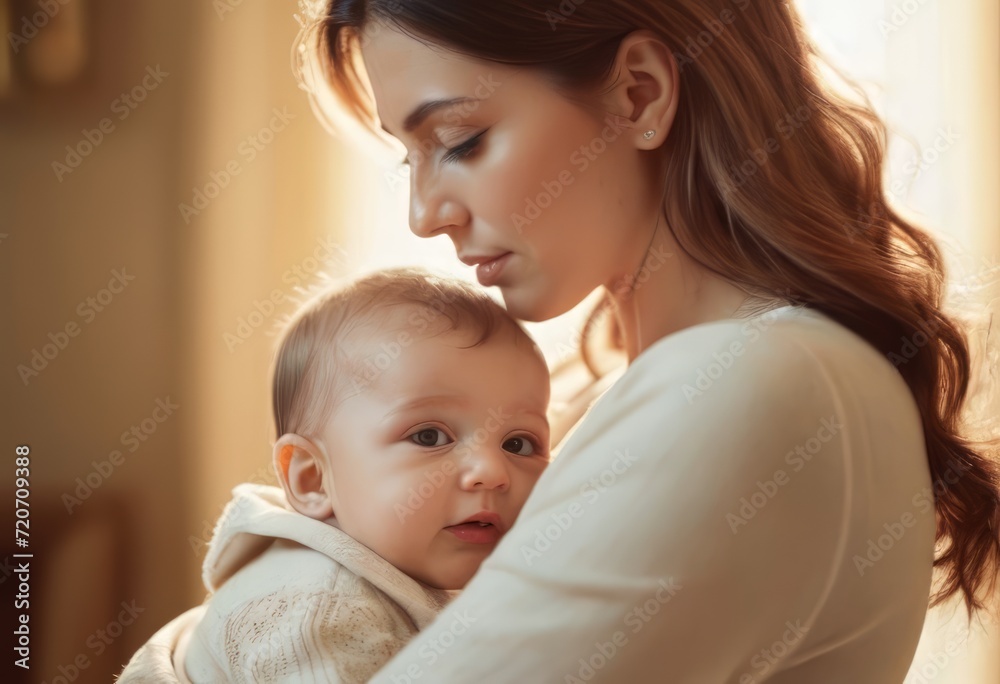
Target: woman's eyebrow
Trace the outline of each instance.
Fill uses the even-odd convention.
[[[436,111],[440,109],[470,102],[476,99],[471,97],[457,97],[459,98],[442,99],[425,101],[409,113],[404,119],[403,128],[404,132],[409,133],[421,125],[426,118]],[[387,133],[396,137],[393,133],[386,128],[384,124],[380,127]]]

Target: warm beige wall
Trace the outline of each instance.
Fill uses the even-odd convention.
[[[347,159],[341,143],[322,129],[290,75],[290,48],[299,27],[294,20],[295,3],[232,2],[232,11],[219,16],[212,2],[92,1],[94,77],[72,96],[22,103],[0,100],[0,250],[0,280],[9,296],[0,298],[0,352],[5,378],[0,405],[2,444],[29,443],[33,450],[34,550],[38,551],[32,681],[49,681],[81,655],[89,661],[77,682],[105,682],[159,625],[201,599],[200,565],[205,549],[192,550],[190,539],[202,536],[237,482],[268,472],[270,431],[266,372],[273,340],[262,327],[231,353],[222,337],[276,288],[292,295],[281,275],[310,257],[319,240],[358,220],[352,209],[365,200],[356,180],[369,177],[363,165]],[[111,111],[115,96],[139,83],[147,66],[159,65],[170,75],[60,184],[50,165]],[[69,321],[81,322],[76,305],[106,285],[112,269],[125,267],[136,278],[26,387],[14,369]],[[232,160],[243,169],[206,209],[186,224],[177,208]],[[125,458],[71,516],[59,501],[117,446]],[[121,432],[151,415],[157,398],[168,397],[180,407],[132,454],[120,442]],[[118,616],[116,605],[134,600],[143,611],[100,656],[90,637]],[[273,107],[295,116],[251,162],[239,151],[240,142],[269,124]],[[115,548],[109,520],[123,524],[125,546]],[[0,492],[7,493],[13,473],[0,477]]]
[[[946,78],[944,91],[934,96],[941,98],[946,119],[962,136],[943,160],[949,191],[949,229],[966,251],[958,256],[962,267],[954,275],[972,286],[986,286],[974,293],[974,311],[979,311],[986,322],[992,311],[992,341],[993,355],[1000,349],[996,327],[1000,314],[1000,253],[1000,5],[994,0],[951,0],[940,2],[944,41],[941,59]],[[910,682],[932,681],[936,684],[994,684],[1000,672],[1000,632],[994,618],[967,625],[964,610],[955,603],[929,614]],[[996,356],[984,386],[992,400],[980,407],[980,421],[991,419],[994,431],[1000,428],[1000,389],[996,385]],[[972,341],[979,354],[985,332]]]
[[[0,235],[0,282],[10,296],[0,298],[0,360],[6,371],[0,405],[3,445],[28,442],[33,448],[34,541],[39,549],[38,603],[37,681],[49,679],[81,653],[92,663],[77,682],[106,682],[120,665],[111,649],[99,657],[86,640],[118,615],[110,607],[133,600],[145,610],[114,644],[128,655],[158,626],[200,598],[199,567],[203,551],[193,552],[189,538],[203,536],[234,483],[267,472],[270,431],[266,371],[273,340],[262,327],[231,353],[222,337],[274,289],[293,294],[281,274],[306,262],[322,236],[332,236],[349,252],[335,257],[345,268],[361,261],[353,237],[340,231],[366,225],[374,166],[322,130],[289,76],[289,48],[296,29],[293,3],[241,2],[220,17],[212,2],[135,2],[131,0],[94,0],[99,73],[108,73],[78,107],[73,99],[25,109],[0,102]],[[954,217],[967,244],[1000,262],[1000,169],[998,56],[1000,13],[995,0],[947,0],[949,53],[948,118],[972,131],[948,156],[949,175],[955,178]],[[171,75],[71,174],[58,183],[49,164],[105,115],[117,93],[136,84],[147,66],[159,64]],[[75,307],[107,283],[111,269],[125,267],[137,279],[25,388],[14,369],[69,321],[81,322]],[[71,516],[59,501],[121,442],[120,433],[151,415],[157,398],[169,396],[181,407],[126,459]],[[996,673],[1000,643],[994,633],[967,650],[936,682],[987,683],[982,673]],[[186,225],[177,208],[232,159],[244,169],[208,208]],[[274,106],[297,116],[252,163],[238,152],[240,141],[267,124]],[[125,555],[118,558],[105,521],[110,518],[126,526]],[[928,622],[929,646],[937,651],[949,644],[934,615]],[[127,562],[123,576],[113,570]]]
[[[188,32],[194,12],[163,3],[93,2],[92,76],[79,91],[0,102],[0,234],[0,271],[6,295],[0,299],[3,387],[0,409],[4,463],[11,463],[14,443],[29,443],[33,450],[31,550],[35,552],[30,619],[34,620],[31,681],[48,681],[81,655],[88,663],[77,682],[106,682],[117,665],[115,649],[129,650],[164,617],[189,598],[176,579],[185,563],[179,551],[188,503],[180,489],[189,472],[177,449],[190,412],[179,389],[178,330],[185,322],[175,294],[179,256],[171,217],[182,130],[178,120],[187,103],[190,56],[176,37]],[[58,181],[51,165],[104,117],[113,117],[116,127],[76,169]],[[15,369],[71,321],[81,330],[36,378],[23,385]],[[118,95],[142,82],[146,66],[160,64],[169,75],[124,121],[111,108]],[[107,286],[112,269],[123,269],[135,278],[101,313],[80,315],[77,305]],[[181,406],[142,441],[123,445],[120,434],[152,415],[157,398],[169,397]],[[143,611],[108,648],[95,635],[118,617],[117,604],[134,601]],[[60,497],[77,494],[77,477],[100,485],[68,515]],[[93,472],[92,461],[105,462],[117,448],[125,459],[105,476]],[[114,522],[124,527],[123,547],[112,547],[111,528]],[[0,488],[5,494],[13,482],[13,470],[0,476]]]
[[[191,256],[185,271],[185,291],[181,299],[191,318],[185,341],[185,361],[194,370],[189,388],[197,421],[186,438],[193,466],[190,488],[196,521],[192,534],[205,538],[232,486],[244,480],[270,478],[271,415],[267,371],[275,340],[273,333],[283,314],[292,312],[297,267],[304,275],[315,271],[314,254],[329,256],[331,274],[338,275],[353,262],[343,232],[346,226],[357,225],[357,209],[364,200],[365,169],[338,140],[323,130],[310,108],[305,92],[297,88],[289,68],[290,48],[298,28],[286,5],[247,2],[220,22],[206,22],[201,39],[203,65],[192,115],[197,139],[178,186],[182,195],[231,160],[246,161],[238,152],[239,141],[270,123],[275,108],[293,117],[255,161],[247,163],[232,185],[185,229],[185,252]],[[280,302],[243,343],[234,343],[239,318],[248,318],[256,309],[255,302],[267,302],[275,291]],[[194,584],[198,575],[188,574]]]

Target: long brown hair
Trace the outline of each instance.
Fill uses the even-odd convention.
[[[962,591],[969,616],[988,606],[979,590],[994,591],[1000,555],[1000,470],[990,455],[997,442],[975,442],[962,435],[962,415],[970,383],[971,360],[965,330],[943,310],[944,265],[941,252],[932,237],[892,209],[881,186],[886,139],[885,126],[869,105],[837,94],[819,77],[820,59],[791,3],[751,0],[551,0],[492,0],[482,3],[457,0],[331,0],[309,39],[323,62],[321,73],[343,107],[374,131],[374,106],[359,74],[359,45],[383,25],[475,58],[535,69],[563,92],[578,95],[594,91],[610,74],[621,38],[638,29],[652,30],[673,52],[680,69],[680,106],[664,146],[668,223],[680,247],[699,263],[750,293],[813,307],[861,335],[893,363],[906,381],[920,409],[936,504],[938,552],[934,564],[944,572],[931,607]]]

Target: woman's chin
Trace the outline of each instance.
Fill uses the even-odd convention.
[[[529,322],[540,322],[549,320],[563,314],[572,309],[574,305],[560,306],[555,297],[545,296],[535,292],[528,292],[514,288],[500,288],[507,312],[513,317],[519,320]]]

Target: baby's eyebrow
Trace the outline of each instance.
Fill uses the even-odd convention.
[[[431,395],[405,401],[398,403],[388,412],[384,416],[383,421],[388,419],[398,414],[429,406],[456,405],[464,406],[470,403],[468,399],[459,395]]]
[[[520,412],[537,418],[542,421],[547,425],[548,423],[548,418],[545,414],[541,413],[536,410],[532,409],[522,409]]]
[[[524,404],[518,404],[510,407],[497,407],[503,414],[520,417],[529,417],[535,420],[547,430],[550,428],[548,415]]]

